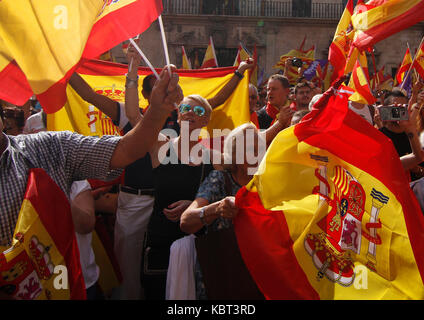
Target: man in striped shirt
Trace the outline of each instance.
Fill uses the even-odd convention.
[[[171,111],[175,108],[174,104],[180,102],[183,97],[182,91],[178,84],[178,76],[174,73],[170,75],[167,68],[164,68],[152,91],[151,106],[142,120],[128,133],[124,137],[104,136],[100,138],[88,137],[69,132],[42,132],[30,135],[22,135],[14,137],[0,133],[0,246],[6,246],[11,245],[14,230],[26,188],[29,169],[34,168],[43,168],[50,176],[68,196],[72,182],[89,178],[104,179],[108,176],[110,170],[122,168],[144,156],[156,140],[165,120]],[[3,122],[0,120],[0,131],[3,131]],[[175,70],[174,65],[171,70]]]

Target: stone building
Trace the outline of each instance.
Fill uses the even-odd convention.
[[[182,52],[181,48],[183,44],[193,66],[196,55],[201,64],[211,35],[213,39],[219,66],[229,66],[233,65],[239,43],[242,42],[252,53],[255,43],[257,48],[259,66],[265,70],[265,75],[269,76],[279,70],[272,67],[279,61],[279,57],[292,49],[297,49],[306,35],[305,49],[315,45],[315,59],[326,59],[328,55],[328,49],[347,0],[163,0],[164,8],[163,17],[171,63],[181,67],[182,63]],[[424,23],[420,23],[380,42],[375,45],[375,52],[376,64],[378,69],[385,65],[386,73],[391,74],[395,72],[402,59],[408,44],[413,53],[418,46],[424,34]],[[165,61],[158,23],[154,22],[150,28],[141,35],[141,48],[153,65],[160,67],[164,65]],[[118,61],[123,58],[119,48],[114,48],[114,54],[118,57]],[[373,70],[371,59],[369,66],[371,74]]]

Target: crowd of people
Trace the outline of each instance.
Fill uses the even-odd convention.
[[[227,288],[224,297],[259,299],[261,295],[244,268],[239,254],[226,255],[228,269],[238,267],[231,277],[213,277],[209,271],[216,261],[207,258],[195,241],[216,235],[223,230],[232,231],[232,220],[237,214],[235,195],[239,189],[250,181],[267,147],[281,130],[298,123],[308,113],[324,91],[301,76],[293,86],[284,74],[275,74],[269,77],[264,87],[256,88],[252,83],[248,87],[250,122],[236,128],[225,138],[223,150],[210,149],[189,139],[193,133],[208,124],[213,109],[225,102],[253,65],[251,60],[243,61],[229,82],[213,97],[206,99],[198,95],[183,96],[174,67],[164,68],[158,80],[154,75],[145,77],[139,90],[137,68],[141,61],[136,51],[130,46],[126,58],[132,62],[126,77],[125,103],[119,103],[97,93],[75,72],[69,83],[82,98],[95,106],[110,118],[125,134],[121,137],[85,137],[76,133],[47,131],[46,115],[36,100],[31,100],[23,106],[16,107],[2,100],[1,121],[0,161],[2,167],[0,209],[0,246],[9,247],[24,195],[29,169],[42,167],[68,196],[80,253],[80,258],[88,299],[198,299],[219,298],[219,288]],[[418,81],[414,84],[410,97],[401,89],[374,92],[378,102],[375,106],[349,102],[349,108],[360,116],[357,121],[366,121],[391,140],[399,155],[403,167],[410,175],[411,182],[415,187],[424,175],[424,167],[422,149],[424,145],[424,85]],[[86,179],[110,180],[119,177],[123,173],[123,180],[116,189],[116,196],[109,208],[113,218],[113,235],[114,251],[123,281],[110,297],[105,295],[98,286],[99,275],[102,271],[96,263],[91,241],[97,212],[106,211],[99,195]],[[382,121],[379,112],[380,105],[395,105],[406,108],[410,119],[401,121]],[[139,108],[139,91],[149,104],[144,111]],[[235,162],[239,143],[243,144],[243,160]],[[172,129],[178,134],[173,137],[164,135],[161,129]],[[237,248],[217,248],[217,253],[232,249],[237,253]],[[196,158],[191,157],[194,151],[200,155]],[[247,160],[259,155],[253,163]],[[183,149],[188,140],[188,150]],[[180,130],[184,125],[189,130]]]

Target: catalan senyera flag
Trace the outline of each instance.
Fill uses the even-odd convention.
[[[305,51],[301,50],[290,50],[288,53],[281,56],[279,61],[273,68],[284,70],[286,60],[291,59],[296,57],[301,59],[304,62],[302,67],[303,71],[308,69],[310,65],[314,60],[315,52],[315,46],[312,46],[310,49]],[[298,72],[298,68],[290,66],[288,74],[288,78],[291,84],[295,84],[299,76]]]
[[[0,258],[0,285],[2,292],[16,299],[31,300],[47,300],[86,299],[85,285],[80,264],[78,245],[75,236],[71,211],[68,200],[64,193],[42,168],[30,169],[27,187],[15,229],[12,246],[6,250],[1,247]]]
[[[424,80],[424,43],[422,43],[417,52],[414,62],[413,61],[414,66],[413,66],[420,76],[422,80],[423,78]]]
[[[409,48],[407,48],[407,49],[401,64],[397,72],[396,77],[397,83],[401,84],[403,82],[404,78],[408,72],[412,64],[412,59],[411,54]]]
[[[212,36],[210,36],[209,41],[209,43],[204,57],[203,62],[200,68],[211,68],[218,67],[218,62],[217,60],[213,42]]]
[[[349,52],[354,33],[351,22],[351,18],[354,9],[353,0],[349,0],[347,3],[337,27],[333,40],[329,48],[329,52],[328,59],[333,67],[334,68],[332,78],[333,81],[344,74],[347,56]]]
[[[410,187],[397,153],[390,140],[348,108],[347,97],[331,87],[310,113],[298,124],[279,133],[270,146],[252,181],[237,193],[235,201],[240,210],[234,221],[235,230],[241,254],[248,269],[258,287],[267,299],[341,299],[345,300],[364,299],[424,299],[423,277],[424,273],[424,218],[418,203]]]
[[[162,10],[162,2],[158,0],[122,0],[116,1],[106,0],[51,0],[37,1],[15,0],[2,0],[0,4],[0,18],[1,22],[0,33],[1,42],[0,54],[7,57],[8,65],[3,61],[0,67],[7,68],[13,60],[25,76],[28,84],[47,113],[55,112],[63,106],[66,101],[65,89],[69,78],[81,62],[81,58],[94,58],[127,39],[143,32],[158,16]],[[11,95],[5,100],[13,102],[21,98],[15,98]],[[10,78],[2,78],[0,87]],[[25,78],[21,76],[21,80],[25,85]]]
[[[349,100],[360,103],[370,105],[374,104],[376,100],[372,93],[368,80],[364,71],[358,59],[352,72],[348,87],[352,88],[356,92],[350,96]]]
[[[421,0],[370,0],[363,6],[366,10],[360,10],[352,15],[351,19],[355,34],[352,45],[362,51],[380,41],[423,20],[424,20],[424,2]]]
[[[192,69],[190,61],[186,53],[184,46],[182,46],[182,69]]]
[[[68,84],[67,93],[68,101],[62,109],[55,113],[47,115],[47,129],[55,131],[68,130],[89,136],[101,136],[106,134],[119,135],[119,131],[109,118],[93,106],[86,102]],[[125,96],[125,75],[128,69],[127,65],[94,60],[86,61],[77,71],[86,82],[97,92],[107,96],[119,102],[124,102]],[[193,70],[177,70],[179,77],[179,83],[186,97],[191,94],[199,94],[207,99],[214,97],[232,77],[236,67]],[[232,94],[222,105],[214,109],[207,130],[212,135],[212,129],[232,129],[244,123],[249,121],[248,77],[244,77]],[[152,73],[149,68],[139,68],[139,89],[145,76]],[[140,93],[140,108],[147,108],[147,102]]]

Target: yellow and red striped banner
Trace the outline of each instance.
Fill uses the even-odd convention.
[[[2,97],[11,102],[20,102],[28,98],[28,91],[32,90],[36,95],[46,113],[54,112],[61,108],[66,101],[65,89],[68,79],[81,62],[81,58],[94,58],[127,39],[143,32],[158,16],[162,10],[162,3],[158,0],[60,0],[27,1],[23,0],[1,0],[0,5],[0,20],[2,21],[0,29],[0,53],[7,58],[0,61],[0,72],[5,72],[5,68],[14,69],[13,77],[9,76],[1,79],[0,88]],[[7,81],[23,82],[13,93],[3,90],[3,85],[8,87],[13,86]],[[22,72],[15,70],[18,64]]]
[[[355,30],[355,36],[352,45],[362,51],[373,46],[376,43],[390,36],[395,33],[407,28],[423,20],[424,20],[424,2],[421,0],[369,0],[366,4],[361,6],[361,10],[353,14],[351,19],[353,27]]]
[[[358,59],[353,69],[350,80],[348,86],[356,92],[350,96],[349,100],[363,104],[371,105],[375,103],[376,100],[372,93],[366,74],[361,65]]]
[[[253,180],[236,194],[236,204],[240,209],[234,223],[240,250],[247,267],[259,288],[267,299],[424,299],[423,277],[424,273],[424,218],[393,145],[386,137],[348,108],[346,95],[340,90],[334,93],[331,88],[315,106],[313,111],[298,124],[279,133],[272,143]]]
[[[58,131],[69,130],[89,136],[101,136],[105,134],[119,135],[119,129],[115,127],[110,119],[95,107],[86,102],[68,84],[67,93],[68,101],[62,109],[55,113],[47,115],[47,124],[48,130]],[[127,65],[113,63],[96,60],[89,60],[77,71],[96,92],[107,96],[119,102],[124,102],[125,96],[125,75],[128,69]],[[220,106],[214,109],[207,129],[212,137],[212,129],[232,129],[244,123],[249,121],[248,77],[244,77],[229,98]],[[192,70],[176,70],[180,77],[179,83],[186,97],[191,94],[199,94],[207,99],[213,97],[232,78],[235,67]],[[139,88],[145,76],[152,73],[149,68],[139,68]],[[147,108],[147,102],[140,93],[140,108]]]

